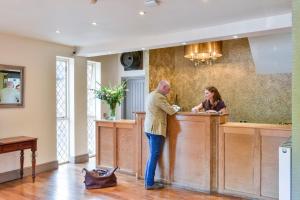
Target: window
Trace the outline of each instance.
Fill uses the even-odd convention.
[[[56,119],[57,147],[57,157],[59,164],[65,163],[69,161],[70,150],[69,117],[69,86],[68,82],[69,78],[69,71],[70,59],[66,58],[57,57],[56,62]]]
[[[95,156],[95,120],[101,118],[98,116],[101,116],[100,101],[95,98],[95,94],[93,90],[100,86],[97,84],[100,83],[100,74],[101,76],[100,68],[100,64],[101,63],[88,61],[87,66],[87,123],[88,143],[88,152],[90,157]]]

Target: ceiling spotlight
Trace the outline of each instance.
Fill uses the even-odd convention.
[[[140,11],[139,14],[140,15],[142,16],[146,14],[144,11]]]
[[[145,48],[140,48],[143,50],[145,50]]]
[[[233,38],[236,39],[239,37],[236,35],[234,35]]]
[[[188,44],[185,42],[180,43],[183,45],[184,45]]]
[[[95,22],[90,23],[94,26],[97,26],[97,23]]]
[[[56,30],[56,33],[59,34],[61,33],[60,30]]]

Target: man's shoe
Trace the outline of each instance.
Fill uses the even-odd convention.
[[[155,183],[151,186],[146,186],[144,187],[148,190],[153,190],[160,189],[164,188],[164,185],[160,183]]]

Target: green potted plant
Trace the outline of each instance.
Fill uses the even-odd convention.
[[[111,87],[104,86],[100,84],[100,88],[95,90],[96,98],[100,99],[101,101],[105,101],[109,106],[110,110],[109,117],[110,120],[115,120],[116,118],[116,106],[121,104],[125,96],[126,87],[126,83],[124,80],[121,84]]]

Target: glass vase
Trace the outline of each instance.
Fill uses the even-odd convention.
[[[109,116],[109,120],[116,120],[116,105],[109,105],[110,109]]]

